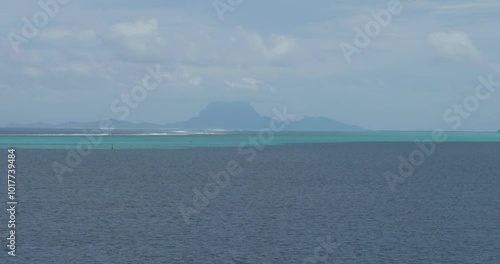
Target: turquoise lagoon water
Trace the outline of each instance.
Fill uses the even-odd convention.
[[[202,147],[231,147],[243,145],[281,145],[303,143],[333,143],[356,142],[411,142],[427,140],[432,140],[432,132],[389,132],[385,131],[355,132],[291,132],[263,133],[256,131],[248,132],[187,132],[183,134],[158,133],[154,134],[114,135],[49,135],[45,134],[31,135],[0,135],[0,148],[43,149],[62,149],[79,145],[91,145],[96,149],[180,149]],[[500,133],[496,132],[445,132],[446,142],[500,142]]]

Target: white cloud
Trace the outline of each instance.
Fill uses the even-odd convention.
[[[242,79],[242,82],[236,82],[226,81],[225,83],[228,87],[238,89],[252,91],[258,91],[259,89],[259,87],[260,81],[255,79],[246,77]]]
[[[166,52],[166,41],[160,32],[158,23],[156,19],[153,18],[146,21],[140,20],[133,23],[121,23],[113,25],[110,29],[110,35],[109,37],[112,43],[118,48],[122,55],[130,58],[139,59],[156,59]]]
[[[500,7],[500,3],[496,3],[491,2],[487,3],[472,3],[466,4],[450,5],[440,6],[439,9],[444,10],[453,10],[464,9],[483,8],[491,8]]]
[[[80,64],[75,64],[73,65],[61,66],[55,67],[51,67],[50,70],[54,72],[67,72],[84,73],[88,73],[90,68],[89,67],[88,65]]]
[[[274,59],[283,57],[287,55],[294,49],[295,45],[295,41],[293,38],[281,35],[273,34],[266,39],[265,39],[259,34],[255,32],[248,32],[241,28],[237,28],[239,33],[245,40],[251,48],[259,52],[263,56],[268,59]]]
[[[100,42],[99,38],[94,30],[83,30],[63,28],[47,28],[40,33],[40,37],[44,40],[56,44],[61,44],[61,40],[62,41],[75,41],[79,44],[90,45],[99,44]],[[66,45],[68,43],[64,42],[62,44]]]
[[[202,78],[199,76],[194,76],[186,71],[187,70],[177,70],[170,72],[166,72],[161,76],[166,78],[167,80],[166,84],[167,86],[176,87],[180,87],[191,86],[198,87],[200,86],[202,82]]]
[[[36,67],[23,67],[23,73],[29,76],[34,77],[40,76],[43,72],[42,70]]]
[[[466,33],[462,32],[434,32],[429,35],[427,40],[434,50],[444,57],[448,59],[457,61],[466,60],[473,60],[477,61],[481,57],[479,52],[472,41]]]
[[[191,78],[188,74],[187,79],[188,77],[188,82],[192,85],[197,87],[200,86],[201,82],[202,82],[202,78],[200,76],[192,77]]]
[[[275,92],[275,90],[272,86],[264,84],[259,80],[253,78],[247,77],[241,79],[241,81],[225,81],[225,85],[231,89],[234,89],[246,91],[251,91],[256,92],[263,89],[267,89],[273,92]]]

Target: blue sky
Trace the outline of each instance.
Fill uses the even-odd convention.
[[[354,44],[355,27],[362,29],[374,19],[371,13],[386,9],[391,1],[343,0],[320,0],[312,2],[279,0],[275,1],[243,0],[229,9],[221,20],[211,1],[152,0],[148,1],[119,1],[74,0],[62,5],[34,37],[21,44],[16,53],[8,36],[12,33],[22,36],[23,17],[30,19],[43,8],[35,1],[14,1],[0,10],[0,124],[41,122],[90,121],[117,117],[110,109],[111,102],[138,85],[146,73],[146,66],[162,65],[165,79],[157,89],[149,92],[147,98],[131,111],[128,121],[163,123],[183,120],[195,115],[211,101],[249,101],[261,114],[270,114],[273,108],[287,106],[291,112],[302,115],[323,116],[370,129],[393,130],[430,130],[449,126],[443,120],[443,113],[454,104],[463,102],[479,83],[478,77],[491,75],[500,82],[500,38],[498,31],[500,24],[500,3],[496,1],[401,1],[402,12],[391,15],[391,21],[348,63],[340,47],[341,43]],[[459,130],[500,130],[500,95],[495,94],[483,102],[463,123]],[[223,3],[237,3],[237,0],[219,0]]]

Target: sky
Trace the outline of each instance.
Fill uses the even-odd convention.
[[[496,1],[443,1],[409,0],[405,1],[331,0],[304,1],[284,0],[267,1],[257,0],[151,0],[147,1],[119,0],[48,0],[34,1],[23,0],[6,3],[0,11],[0,126],[12,123],[61,123],[67,121],[96,121],[105,118],[118,118],[117,103],[135,90],[137,99],[125,120],[133,122],[166,123],[180,121],[196,115],[212,101],[249,101],[260,114],[270,115],[273,109],[286,107],[290,113],[309,116],[322,116],[373,130],[433,130],[439,128],[450,130],[458,111],[448,112],[457,104],[472,103],[481,78],[500,83],[500,3]],[[500,92],[491,92],[489,96],[476,101],[461,117],[464,121],[455,130],[500,130]],[[157,87],[137,92],[150,70],[156,70]]]

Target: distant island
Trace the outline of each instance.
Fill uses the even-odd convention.
[[[257,130],[269,127],[269,122],[273,117],[263,116],[256,112],[254,108],[247,102],[216,102],[210,104],[200,112],[198,116],[189,119],[181,122],[163,124],[143,123],[136,123],[125,121],[113,120],[113,126],[118,129],[158,129],[201,130]],[[287,126],[285,130],[290,131],[361,131],[365,129],[358,126],[342,123],[326,117],[315,117],[305,116],[300,119],[293,121]],[[41,123],[27,124],[9,124],[7,128],[49,128],[72,129],[86,129],[97,128],[99,125],[99,120],[94,122],[67,122],[55,125],[50,125]]]

